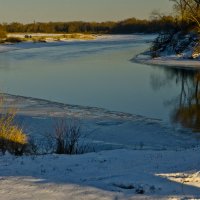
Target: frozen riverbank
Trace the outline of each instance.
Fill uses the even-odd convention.
[[[155,36],[156,35],[142,35],[144,34],[136,35],[103,35],[87,34],[89,35],[81,34],[75,34],[74,36],[71,34],[67,34],[63,36],[63,34],[42,34],[36,33],[31,35],[32,38],[26,39],[28,40],[23,40],[26,34],[8,34],[8,38],[18,38],[22,41],[20,42],[15,43],[9,42],[0,44],[0,53],[2,53],[15,50],[19,50],[35,48],[46,47],[53,47],[75,42],[87,42],[98,41],[106,42],[122,41],[120,40],[127,41],[131,39],[131,40],[135,41],[144,42],[142,41],[148,42],[152,41]],[[30,36],[30,34],[27,35]],[[33,39],[36,38],[35,40]]]
[[[83,130],[90,133],[89,141],[99,147],[98,152],[72,156],[60,155],[24,156],[18,158],[10,155],[0,156],[0,195],[2,199],[14,200],[17,199],[45,200],[58,199],[72,199],[76,200],[83,199],[102,199],[106,200],[117,199],[121,200],[142,199],[200,199],[200,180],[199,175],[200,167],[200,150],[198,146],[199,142],[199,137],[197,133],[193,134],[189,131],[184,130],[180,128],[170,127],[159,120],[147,118],[119,112],[112,112],[104,109],[63,104],[34,98],[29,98],[5,94],[4,99],[8,108],[14,105],[17,109],[24,126],[27,127],[28,133],[38,137],[51,129],[51,118],[58,117],[78,118],[83,126]]]
[[[194,69],[199,69],[200,67],[200,49],[199,36],[197,33],[193,32],[186,33],[184,32],[175,32],[170,33],[166,32],[167,33],[160,33],[157,37],[152,43],[150,49],[145,52],[138,55],[133,58],[132,61],[144,64],[152,65],[156,65],[172,67]]]
[[[142,63],[140,64],[154,65],[168,67],[173,67],[187,69],[200,69],[200,62],[199,60],[195,60],[179,58],[178,56],[166,56],[154,58],[151,58],[151,56],[144,54],[140,54],[138,55],[132,59],[130,60],[133,62]]]
[[[172,126],[159,120],[120,112],[114,112],[99,108],[80,106],[70,105],[59,103],[38,99],[22,97],[21,96],[5,95],[6,103],[8,107],[14,106],[17,108],[20,122],[26,127],[26,132],[36,138],[45,139],[45,133],[52,132],[52,119],[56,117],[77,118],[81,123],[82,129],[87,136],[88,142],[93,146],[95,150],[116,149],[122,148],[137,149],[161,150],[170,149],[176,150],[185,149],[198,146],[199,142],[199,134],[176,126]]]
[[[7,42],[0,44],[0,53],[8,52],[9,51],[26,49],[43,47],[48,46],[53,46],[59,43],[64,42],[84,41],[89,41],[98,40],[106,38],[107,37],[102,35],[86,34],[44,34],[38,33],[30,34],[14,33],[12,34],[8,34],[8,41],[12,40],[11,41],[11,42]],[[18,41],[16,42],[12,42],[13,41]]]

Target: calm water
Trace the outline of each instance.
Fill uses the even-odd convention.
[[[26,43],[27,49],[19,50],[0,54],[0,81],[1,89],[5,92],[13,94],[41,98],[71,104],[100,107],[115,111],[121,111],[161,119],[168,120],[170,115],[173,115],[182,100],[181,93],[184,97],[190,94],[182,94],[183,84],[183,79],[189,81],[185,84],[193,88],[194,72],[169,69],[161,67],[156,67],[133,63],[129,60],[140,52],[144,51],[150,44],[146,42],[153,38],[153,36],[116,36],[112,38],[98,41],[43,44],[35,44],[34,48],[30,48]]]

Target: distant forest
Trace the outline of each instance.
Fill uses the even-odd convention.
[[[52,22],[44,23],[36,22],[28,24],[16,23],[17,22],[11,23],[6,23],[0,24],[0,30],[3,30],[8,33],[83,33],[106,34],[120,34],[143,33],[154,33],[167,30],[172,29],[176,26],[176,19],[171,16],[163,16],[158,18],[156,17],[150,20],[144,20],[132,18],[117,22],[88,22],[77,21],[71,22]]]

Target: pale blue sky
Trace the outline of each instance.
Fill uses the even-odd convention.
[[[71,21],[75,20],[90,21],[99,21],[114,20],[114,21],[128,18],[132,17],[143,18],[141,19],[148,18],[152,10],[159,10],[163,12],[167,13],[171,12],[171,3],[169,3],[169,0],[0,0],[0,22],[9,22],[13,21],[24,22],[43,21],[47,22],[50,21]]]

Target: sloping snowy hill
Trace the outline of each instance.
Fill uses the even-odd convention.
[[[18,158],[8,155],[0,157],[0,199],[13,200],[19,199],[46,200],[56,199],[60,200],[73,199],[105,199],[109,200],[114,199],[200,199],[200,177],[197,172],[200,170],[200,149],[193,150],[181,151],[144,151],[122,150],[107,151],[75,156],[66,156],[50,155],[42,156],[22,157]]]

